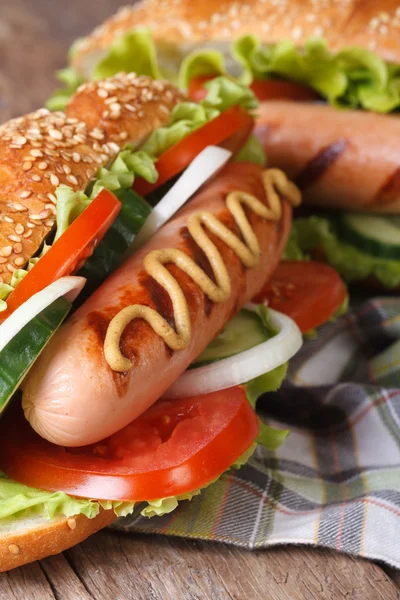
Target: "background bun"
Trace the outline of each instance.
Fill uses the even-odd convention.
[[[294,0],[224,0],[217,2],[210,0],[143,0],[134,6],[122,8],[117,14],[95,29],[80,46],[73,60],[73,66],[87,78],[96,62],[103,56],[112,42],[135,27],[147,27],[151,29],[155,40],[161,51],[170,54],[172,48],[187,52],[197,46],[230,41],[241,35],[249,33],[257,35],[266,43],[273,43],[283,39],[291,39],[300,46],[311,36],[324,37],[331,49],[336,50],[351,45],[359,45],[375,51],[384,59],[394,62],[400,62],[400,2],[393,0]]]

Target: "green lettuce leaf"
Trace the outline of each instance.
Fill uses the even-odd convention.
[[[309,260],[309,256],[303,252],[303,251],[300,247],[298,239],[297,229],[294,227],[292,227],[283,255],[282,259],[287,261],[296,260],[302,261],[303,260]]]
[[[237,154],[235,155],[234,160],[238,162],[251,162],[259,165],[265,167],[267,162],[267,158],[265,152],[261,143],[257,137],[253,135],[251,135],[245,144]]]
[[[156,51],[150,30],[143,28],[137,28],[123,35],[115,40],[108,49],[106,56],[101,59],[94,67],[92,72],[91,79],[104,79],[115,75],[121,72],[134,72],[138,75],[146,75],[159,80],[162,76],[158,66]]]
[[[68,227],[83,211],[100,192],[104,188],[114,193],[122,190],[131,188],[136,175],[141,176],[152,184],[156,181],[158,176],[153,159],[146,153],[142,151],[133,151],[128,148],[119,153],[109,168],[102,167],[97,174],[97,178],[89,188],[84,192],[71,190],[73,189],[63,184],[58,186],[55,193],[57,200],[56,208],[57,212],[56,219],[57,223],[56,240],[65,232]]]
[[[376,277],[381,284],[389,289],[394,288],[400,285],[400,261],[376,257],[360,250],[352,245],[341,240],[335,230],[334,222],[326,218],[311,216],[313,217],[296,219],[292,226],[295,231],[295,235],[301,251],[307,253],[318,248],[322,250],[327,262],[336,269],[345,281],[349,282],[366,279],[370,276]]]
[[[205,107],[218,109],[219,113],[237,105],[242,106],[246,111],[250,112],[254,110],[258,107],[258,102],[253,92],[248,87],[225,76],[220,76],[208,82],[204,86],[208,92],[204,100],[200,103]]]
[[[48,99],[46,103],[47,108],[52,111],[63,111],[72,95],[74,94],[80,85],[84,83],[83,79],[72,67],[68,67],[57,71],[56,76],[59,81],[63,83],[63,87],[56,90]]]
[[[206,49],[204,50],[194,51],[184,58],[181,64],[179,72],[179,86],[184,89],[187,89],[192,79],[204,76],[217,76],[226,74],[226,69],[224,60],[222,55],[218,50]]]
[[[370,50],[358,47],[350,47],[335,53],[329,51],[325,42],[320,38],[310,38],[301,49],[291,41],[283,40],[273,45],[263,45],[256,36],[246,35],[237,39],[232,46],[232,54],[243,71],[236,80],[249,86],[255,79],[260,80],[274,78],[281,78],[311,87],[330,103],[339,108],[362,108],[382,113],[387,113],[398,109],[400,105],[400,66],[387,63]],[[191,79],[199,75],[221,75],[227,72],[222,56],[218,57],[216,51],[204,50],[191,53],[183,61],[180,74],[180,83],[187,87]]]
[[[68,517],[82,514],[91,519],[98,515],[101,506],[107,509],[113,508],[117,516],[123,516],[133,511],[134,505],[128,502],[112,502],[104,501],[100,502],[72,497],[62,492],[48,492],[23,485],[12,480],[0,472],[0,526],[14,519],[37,516],[49,519],[62,515]]]
[[[9,284],[0,283],[0,313],[7,309],[7,304],[6,300],[20,282],[33,267],[43,255],[47,252],[50,247],[45,241],[40,252],[37,256],[31,258],[28,262],[25,269],[17,269],[13,272],[11,280]]]
[[[254,110],[258,105],[257,101],[253,93],[248,88],[225,77],[219,77],[205,84],[208,92],[206,97],[200,103],[188,102],[179,103],[172,111],[169,125],[155,129],[140,149],[155,159],[192,132],[198,129],[227,109],[238,104],[248,111]],[[256,149],[256,142],[253,142],[252,150],[262,161],[260,148]]]

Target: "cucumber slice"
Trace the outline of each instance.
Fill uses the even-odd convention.
[[[236,355],[266,341],[269,337],[268,333],[259,316],[254,312],[243,308],[227,325],[217,338],[213,340],[196,360],[192,366],[197,367]]]
[[[78,306],[101,285],[106,278],[118,267],[124,258],[135,237],[144,223],[151,211],[150,205],[140,196],[130,189],[115,193],[122,203],[120,213],[93,254],[86,262],[79,272],[79,275],[88,279],[85,287],[74,306]]]
[[[68,314],[72,304],[62,297],[55,301],[24,327],[7,345],[0,353],[0,414],[4,410],[25,376],[51,338]]]
[[[369,254],[381,258],[396,259],[400,259],[400,219],[395,217],[387,217],[372,215],[357,214],[351,213],[347,214],[343,213],[338,222],[339,234],[341,238]]]

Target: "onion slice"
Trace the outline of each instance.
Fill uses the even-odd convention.
[[[199,188],[223,167],[232,156],[232,152],[216,146],[207,146],[192,162],[172,187],[152,211],[135,238],[131,247],[132,253],[137,250],[163,225],[180,209]]]
[[[212,392],[243,384],[259,376],[269,372],[288,361],[301,348],[303,341],[302,334],[294,321],[282,313],[269,309],[273,325],[279,329],[279,333],[274,337],[239,354],[204,366],[188,370],[164,393],[164,397],[170,399],[188,397]],[[254,311],[254,305],[249,305],[245,307]]]
[[[85,285],[86,279],[82,277],[72,276],[67,276],[59,279],[29,298],[26,302],[21,305],[0,325],[0,351],[2,351],[5,347],[26,325],[46,308],[56,300],[61,297],[65,297],[68,301],[73,302]]]

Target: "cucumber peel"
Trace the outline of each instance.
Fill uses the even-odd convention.
[[[72,304],[62,297],[56,300],[37,316],[28,323],[7,345],[0,353],[0,414],[4,410],[25,376],[68,314]]]
[[[338,228],[340,237],[368,254],[382,258],[391,259],[400,259],[400,221],[394,217],[389,217],[374,215],[370,215],[351,213],[346,213],[341,215],[338,221]]]

